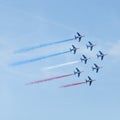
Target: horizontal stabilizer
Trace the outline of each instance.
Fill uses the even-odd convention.
[[[99,58],[101,56],[97,54],[97,58]]]
[[[75,36],[74,36],[76,40],[77,38],[76,34]]]
[[[93,66],[92,68],[93,72],[95,69]]]
[[[87,46],[86,44],[87,50],[89,48],[88,44]]]

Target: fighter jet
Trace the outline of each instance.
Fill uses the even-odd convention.
[[[76,75],[77,74],[79,78],[80,76],[80,74],[85,71],[80,71],[77,67],[75,72],[74,70],[74,75]]]
[[[79,35],[81,34],[77,32],[77,37],[76,35],[74,36],[76,40],[78,37],[80,43],[82,37],[86,37],[81,35]]]
[[[88,50],[89,47],[92,52],[93,47],[97,45],[95,44],[93,44],[89,41],[88,40],[89,45],[86,45]]]
[[[77,49],[78,49],[80,48],[76,48],[73,44],[71,49],[70,47],[70,52],[72,52],[73,51],[75,55]]]
[[[99,70],[99,69],[103,67],[102,66],[98,66],[98,65],[94,63],[94,66],[96,67],[92,67],[93,72],[95,69],[96,71],[97,74]]]
[[[104,56],[108,55],[107,54],[103,54],[100,50],[99,52],[101,54],[97,54],[97,58],[101,57],[101,60],[103,60]]]
[[[91,79],[91,78],[92,77],[88,76],[88,80],[86,80],[86,84],[87,83],[89,82],[89,86],[91,86],[92,82],[96,80]]]
[[[91,58],[87,58],[85,55],[81,55],[84,57],[79,59],[81,59],[81,62],[84,61],[86,65],[88,59],[89,59]]]

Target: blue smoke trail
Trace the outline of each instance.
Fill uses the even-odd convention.
[[[67,42],[74,40],[74,38],[70,38],[72,39],[68,39],[54,42],[50,43],[40,44],[42,45],[34,46],[29,48],[21,49],[15,52],[16,53],[21,53],[30,51],[40,48],[53,45],[62,43]]]
[[[33,62],[38,61],[52,57],[58,56],[64,54],[68,53],[69,52],[71,51],[64,51],[66,52],[61,52],[49,55],[45,56],[32,59],[21,61],[11,64],[12,66],[16,66],[19,65]]]

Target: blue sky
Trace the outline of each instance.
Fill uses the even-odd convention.
[[[120,27],[120,15],[119,13],[120,9],[118,0],[110,1],[86,0],[82,1],[78,0],[60,0],[62,1],[49,0],[45,1],[41,0],[24,0],[19,1],[11,0],[1,0],[0,3],[0,52],[0,111],[0,120],[5,120],[57,120],[65,119],[70,120],[76,119],[91,120],[103,120],[107,119],[112,120],[119,120],[120,104],[119,105],[120,97],[119,93],[120,89],[119,73],[120,63],[120,33],[119,35]],[[27,48],[46,43],[73,38],[77,31],[86,36],[84,37],[80,43],[75,40],[75,41],[68,42],[52,46],[50,46],[19,54],[15,54],[15,51],[23,48]],[[26,64],[13,67],[9,65],[15,62],[34,58],[55,53],[69,50],[72,44],[76,45],[76,47],[80,47],[76,55],[70,53]],[[25,86],[26,83],[60,75],[73,73],[75,66],[85,71],[80,78],[73,76],[40,84],[28,86]],[[96,80],[91,87],[85,84],[60,90],[59,86],[77,82],[85,81],[88,75],[89,75]],[[82,62],[53,69],[46,70],[47,67],[50,67],[79,60],[83,53],[91,58],[85,66]],[[104,67],[97,74],[90,70],[94,62]],[[100,50],[108,54],[103,61],[98,60],[95,55]],[[97,45],[92,52],[86,49],[86,45],[89,40]]]

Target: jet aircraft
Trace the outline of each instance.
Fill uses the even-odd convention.
[[[91,58],[87,58],[85,55],[81,55],[84,57],[79,59],[81,59],[81,62],[84,61],[86,65],[88,59],[89,59]]]
[[[77,74],[79,78],[80,76],[80,74],[85,71],[80,71],[77,67],[75,72],[74,70],[74,75],[76,75]]]
[[[88,40],[89,45],[86,45],[88,50],[89,47],[92,52],[93,47],[97,45],[95,44],[93,44],[89,41]]]
[[[103,60],[104,56],[108,55],[107,54],[103,54],[100,50],[99,52],[101,54],[97,54],[97,58],[101,57],[101,60]]]
[[[73,50],[74,54],[75,54],[77,50],[78,49],[80,48],[76,48],[73,44],[71,49],[70,47],[70,52],[72,52]]]
[[[80,42],[82,37],[86,37],[81,35],[79,35],[81,34],[77,32],[77,37],[75,34],[75,39],[77,39],[78,37],[79,41]]]
[[[88,80],[86,80],[86,84],[87,83],[89,82],[89,86],[91,86],[92,82],[96,80],[91,79],[91,78],[92,77],[88,76]]]
[[[92,67],[93,72],[95,69],[96,71],[97,74],[99,70],[99,69],[103,67],[102,66],[98,66],[98,65],[94,63],[94,66],[96,67]]]

